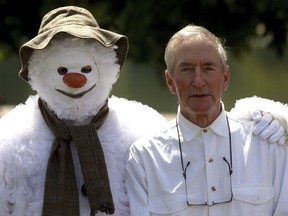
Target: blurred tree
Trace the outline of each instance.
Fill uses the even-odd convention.
[[[39,27],[41,19],[45,13],[56,7],[68,5],[76,5],[85,7],[93,13],[102,28],[106,28],[127,35],[130,41],[130,45],[129,58],[141,62],[147,62],[157,67],[164,67],[163,57],[165,45],[172,34],[189,23],[193,23],[205,26],[217,35],[226,39],[228,47],[231,47],[230,52],[237,55],[245,51],[249,51],[256,43],[271,49],[281,56],[288,40],[288,0],[203,0],[199,1],[183,0],[162,0],[158,1],[150,0],[63,0],[56,1],[46,0],[31,0],[27,1],[15,0],[0,0],[0,60],[6,58],[12,53],[18,52],[19,47],[27,40],[35,36]]]

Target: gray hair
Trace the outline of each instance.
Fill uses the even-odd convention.
[[[227,64],[227,52],[222,41],[216,36],[211,32],[205,28],[201,26],[190,24],[180,30],[173,35],[170,39],[167,45],[165,50],[164,59],[166,64],[167,70],[168,70],[170,74],[172,70],[172,63],[173,51],[174,49],[179,43],[188,38],[205,38],[212,42],[216,45],[223,67],[224,68]]]

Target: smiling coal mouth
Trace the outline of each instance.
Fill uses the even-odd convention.
[[[79,93],[78,94],[74,94],[68,93],[62,90],[58,89],[55,90],[62,94],[69,97],[74,99],[78,99],[85,95],[87,93],[91,91],[96,85],[95,83],[94,85],[87,90]]]

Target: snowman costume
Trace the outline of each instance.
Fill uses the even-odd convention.
[[[11,215],[19,216],[28,215],[120,215],[129,215],[129,207],[124,182],[126,154],[131,143],[141,136],[156,132],[166,123],[165,118],[153,109],[136,101],[131,101],[113,96],[109,96],[113,85],[118,79],[120,70],[126,58],[128,47],[128,41],[126,37],[100,28],[90,12],[82,8],[74,7],[61,7],[50,12],[43,17],[38,35],[20,48],[20,54],[22,66],[19,75],[36,91],[36,95],[30,96],[25,103],[17,106],[5,116],[1,118],[0,127],[0,216]],[[56,203],[44,204],[45,186],[48,163],[55,139],[55,135],[47,124],[39,105],[40,100],[59,120],[69,126],[79,126],[89,124],[93,118],[101,109],[106,104],[108,108],[107,114],[97,132],[105,159],[104,163],[109,177],[108,183],[113,197],[112,210],[99,207],[95,211],[91,210],[89,195],[83,175],[83,168],[78,154],[82,149],[77,148],[74,140],[69,141],[77,185],[79,209],[77,214],[70,211],[74,206],[68,205],[67,209],[59,209],[49,212],[53,208],[61,208],[74,200],[69,201],[72,189],[68,187],[63,193],[57,191],[65,187],[66,182],[55,189],[58,196],[63,196],[64,201],[60,206]],[[48,190],[59,183],[53,181]],[[100,185],[100,192],[106,188]],[[92,162],[97,155],[93,158],[86,158]],[[45,204],[49,208],[45,213]],[[52,202],[58,197],[52,197]],[[72,178],[67,177],[67,182]]]

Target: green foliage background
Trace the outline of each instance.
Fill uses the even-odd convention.
[[[109,29],[128,36],[130,44],[128,59],[121,72],[120,78],[113,88],[113,94],[142,102],[151,106],[162,112],[175,112],[177,106],[176,99],[169,93],[164,80],[164,73],[165,67],[163,57],[165,46],[172,34],[189,23],[203,25],[226,41],[226,45],[229,49],[230,59],[231,78],[230,89],[223,96],[227,110],[231,108],[236,100],[243,97],[255,95],[281,101],[287,103],[288,59],[287,49],[288,9],[288,1],[278,0],[203,0],[199,1],[183,0],[116,0],[60,0],[56,1],[46,0],[31,0],[27,1],[15,0],[0,0],[0,104],[17,104],[25,101],[28,95],[33,93],[28,85],[17,76],[20,66],[17,54],[20,46],[25,42],[36,35],[40,24],[41,18],[50,10],[60,6],[71,5],[83,6],[91,11],[102,28]],[[15,9],[16,5],[21,11]]]

